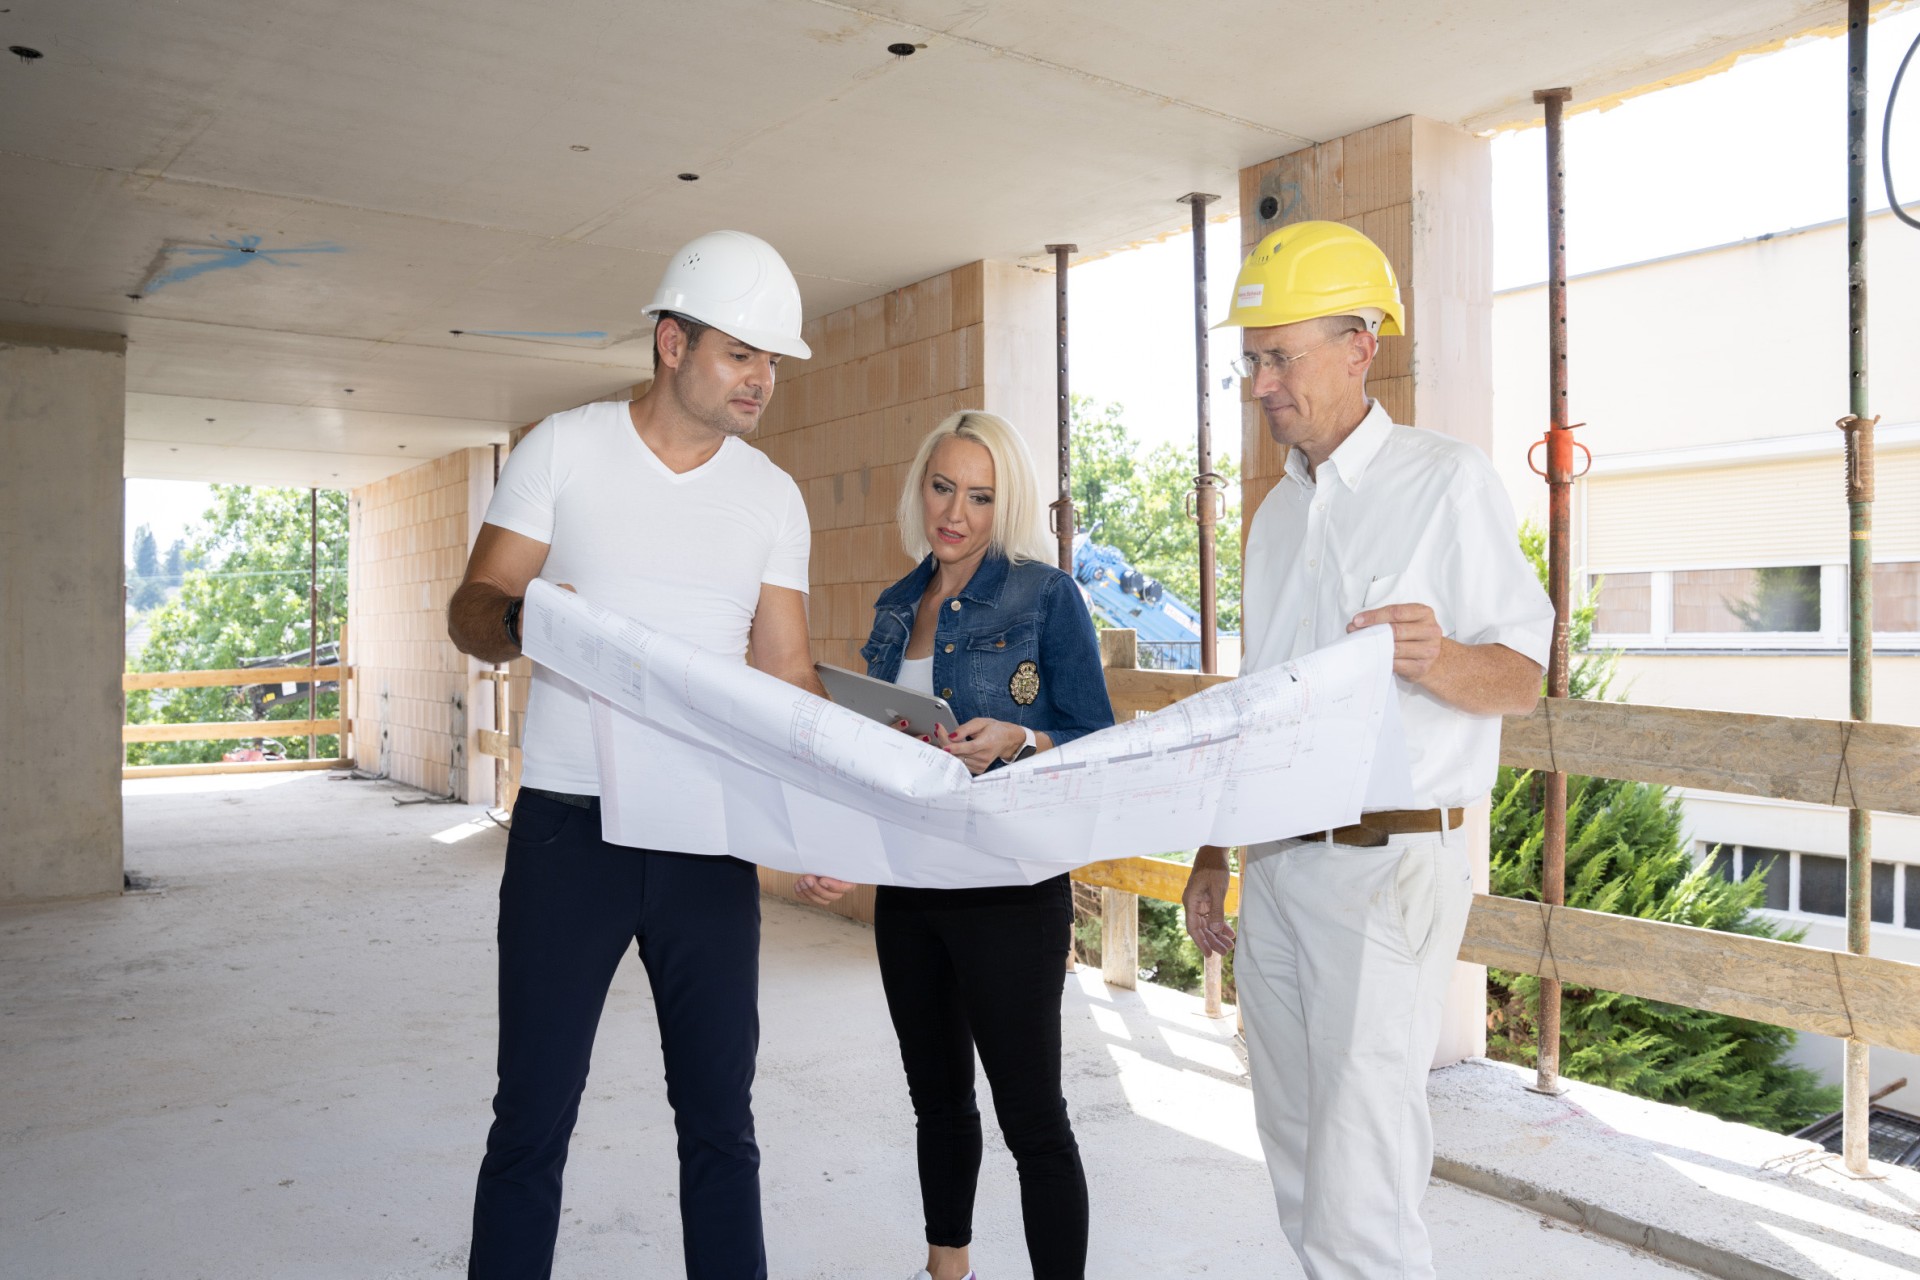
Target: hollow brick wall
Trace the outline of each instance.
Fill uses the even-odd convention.
[[[474,754],[474,733],[491,721],[474,713],[475,666],[446,637],[446,607],[462,576],[471,543],[492,488],[492,451],[467,448],[351,492],[349,659],[355,670],[352,699],[353,748],[358,766],[437,795],[487,803],[493,799],[491,760]],[[485,768],[468,769],[476,758]]]

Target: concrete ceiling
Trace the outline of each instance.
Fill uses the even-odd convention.
[[[671,250],[700,231],[728,225],[763,234],[787,255],[814,316],[980,257],[1038,262],[1043,243],[1069,239],[1097,253],[1183,223],[1182,192],[1217,191],[1231,209],[1240,167],[1409,112],[1479,128],[1531,116],[1533,87],[1571,83],[1588,100],[1689,71],[1841,15],[1835,0],[1426,0],[1231,0],[1195,7],[1135,0],[671,0],[169,0],[11,0],[0,32],[46,56],[0,65],[0,320],[129,334],[129,475],[301,484],[356,484],[645,379],[650,362],[642,306]]]

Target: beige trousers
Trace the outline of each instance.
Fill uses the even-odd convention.
[[[1310,1280],[1428,1280],[1435,1275],[1428,1233],[1419,1213],[1433,1161],[1425,1082],[1439,1039],[1444,999],[1473,896],[1466,838],[1458,831],[1396,838],[1381,848],[1357,848],[1320,842],[1284,841],[1251,847],[1244,867],[1235,976],[1250,1058],[1256,1117],[1283,1229]]]

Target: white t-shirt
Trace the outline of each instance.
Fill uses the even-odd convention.
[[[918,659],[902,658],[894,683],[899,687],[922,693],[930,697],[934,697],[933,678],[933,656]]]
[[[626,402],[602,402],[552,415],[530,431],[509,456],[486,515],[486,522],[550,545],[541,578],[571,585],[591,601],[706,649],[743,661],[762,583],[807,592],[811,526],[796,483],[758,450],[730,436],[708,462],[685,474],[672,473],[637,435]],[[535,664],[524,729],[523,784],[555,791],[599,795],[587,697],[578,686]]]
[[[1244,553],[1243,619],[1249,639],[1241,666],[1243,675],[1283,663],[1341,638],[1354,614],[1389,604],[1416,603],[1432,606],[1444,635],[1464,645],[1500,644],[1545,667],[1555,619],[1551,603],[1520,549],[1513,511],[1491,463],[1475,447],[1441,434],[1394,424],[1377,402],[1360,425],[1310,477],[1301,450],[1290,450],[1283,478],[1263,501],[1253,520]],[[1396,680],[1412,772],[1414,808],[1462,807],[1486,795],[1495,778],[1502,718],[1464,713],[1404,680]]]

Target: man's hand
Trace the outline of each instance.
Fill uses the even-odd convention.
[[[809,874],[797,877],[794,887],[794,894],[797,900],[816,906],[826,906],[837,900],[853,887],[852,883],[828,877]]]
[[[1205,845],[1198,852],[1182,896],[1186,929],[1203,956],[1225,954],[1233,949],[1236,941],[1235,932],[1226,922],[1225,905],[1231,878],[1225,849]]]
[[[1448,705],[1474,715],[1523,715],[1531,711],[1539,696],[1542,667],[1500,643],[1466,645],[1444,637],[1430,605],[1397,603],[1358,613],[1348,626],[1349,633],[1376,624],[1390,624],[1394,634],[1393,672],[1419,687]]]
[[[483,524],[474,544],[463,581],[449,602],[448,633],[456,648],[489,663],[508,662],[520,655],[520,650],[505,631],[505,611],[510,600],[524,596],[529,584],[542,571],[549,549],[548,545],[495,525]]]
[[[1425,685],[1442,650],[1444,637],[1434,612],[1429,605],[1410,603],[1387,605],[1357,614],[1347,627],[1348,633],[1379,624],[1390,624],[1394,637],[1393,670],[1396,675],[1417,685]]]

